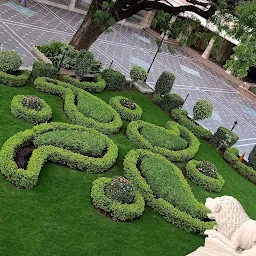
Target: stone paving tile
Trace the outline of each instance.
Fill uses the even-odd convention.
[[[235,86],[231,82],[226,80],[215,71],[206,66],[182,50],[182,48],[176,47],[174,53],[170,54],[167,46],[163,45],[161,52],[159,53],[151,70],[147,81],[153,89],[157,79],[163,71],[173,72],[176,76],[176,78],[172,92],[180,94],[184,99],[189,92],[190,95],[183,108],[191,111],[194,103],[199,99],[206,99],[212,102],[215,108],[213,116],[211,118],[201,121],[201,124],[214,132],[220,125],[231,128],[235,120],[239,122],[234,131],[241,137],[236,145],[242,153],[246,151],[247,155],[256,143],[256,104],[241,95],[234,90]],[[68,42],[79,26],[82,22],[83,16],[79,14],[49,6],[42,5],[35,2],[28,4],[28,7],[17,5],[17,1],[10,1],[0,0],[0,43],[2,43],[3,49],[13,49],[18,51],[23,58],[23,66],[30,66],[36,58],[31,50],[32,46],[46,43],[52,40]],[[128,77],[131,67],[136,64],[148,68],[153,58],[157,48],[155,40],[143,31],[140,31],[119,25],[115,25],[111,33],[103,33],[96,42],[92,45],[91,49],[97,59],[101,61],[104,67],[108,67],[113,59],[113,66],[111,67],[122,72]]]

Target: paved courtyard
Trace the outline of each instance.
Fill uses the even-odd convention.
[[[150,86],[154,87],[155,82],[161,73],[166,70],[176,74],[176,80],[172,92],[180,94],[184,99],[189,92],[189,96],[183,108],[187,110],[191,110],[194,103],[199,99],[206,99],[210,101],[214,104],[215,109],[212,117],[201,122],[202,125],[214,132],[220,126],[224,126],[231,129],[235,120],[239,122],[234,131],[239,135],[240,139],[236,145],[239,149],[241,153],[245,152],[247,157],[252,148],[256,143],[256,104],[237,92],[235,89],[235,85],[225,79],[214,71],[205,66],[196,59],[177,48],[174,54],[170,54],[166,46],[164,46],[161,53],[159,53],[150,73],[148,80]],[[79,14],[33,2],[28,4],[28,8],[18,5],[18,1],[10,1],[0,0],[0,45],[2,49],[13,49],[19,52],[23,58],[23,67],[29,67],[37,59],[32,52],[32,46],[37,45],[44,44],[52,40],[68,42],[79,26],[83,17]],[[121,25],[116,25],[111,33],[103,33],[91,49],[96,58],[102,62],[104,67],[108,67],[113,59],[113,68],[121,71],[128,77],[129,71],[133,65],[137,64],[143,67],[148,68],[156,50],[155,40],[142,31],[135,30]]]

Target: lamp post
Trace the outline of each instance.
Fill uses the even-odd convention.
[[[59,72],[62,66],[62,64],[66,55],[68,51],[68,47],[65,47],[63,51],[63,54],[60,62],[58,66],[58,70]]]
[[[232,128],[231,129],[232,132],[233,130],[238,123],[239,122],[235,121]]]
[[[147,80],[148,76],[153,64],[160,49],[162,45],[164,39],[167,33],[167,31],[165,31],[159,44],[156,52],[150,65],[150,66],[147,71],[147,75],[144,81],[145,83]]]
[[[168,25],[169,29],[165,31],[160,42],[156,52],[150,65],[149,69],[147,71],[147,75],[144,81],[145,83],[147,80],[148,76],[153,64],[160,49],[164,40],[165,36],[168,35],[172,25],[172,23],[174,23],[177,17],[178,16],[173,15]]]

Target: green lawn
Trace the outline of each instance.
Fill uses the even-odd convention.
[[[125,155],[128,151],[135,148],[124,135],[127,122],[118,135],[110,136],[119,147],[119,155],[116,166],[101,175],[86,174],[79,171],[72,171],[68,168],[51,163],[47,163],[41,172],[38,184],[31,190],[21,190],[16,188],[8,182],[0,174],[0,255],[32,255],[107,255],[111,256],[118,255],[132,256],[141,255],[167,255],[182,256],[194,250],[204,243],[204,237],[194,234],[190,234],[171,225],[151,209],[147,207],[142,217],[137,221],[130,223],[115,223],[101,215],[94,209],[90,201],[90,192],[92,181],[101,176],[123,175],[122,162]],[[21,88],[12,88],[0,85],[0,147],[11,136],[19,131],[30,128],[34,125],[13,117],[10,112],[10,104],[13,96],[20,94],[29,95],[36,95],[44,99],[53,108],[53,121],[69,122],[62,110],[62,101],[60,97],[36,91],[31,83]],[[207,143],[201,140],[200,150],[195,158],[199,160],[209,160],[215,164],[226,182],[221,193],[234,196],[241,202],[250,217],[256,219],[256,187],[237,173],[223,160],[222,156]],[[157,107],[145,96],[139,93],[123,91],[125,92],[105,92],[97,95],[108,102],[111,96],[122,95],[130,98],[140,105],[143,111],[142,120],[164,126],[169,119],[167,115]],[[197,199],[203,202],[208,195],[215,197],[219,194],[209,193],[189,182]]]

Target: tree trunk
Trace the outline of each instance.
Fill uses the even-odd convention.
[[[74,48],[78,50],[83,49],[89,49],[89,47],[93,44],[103,31],[102,30],[100,27],[91,17],[87,16],[86,16],[83,22],[79,28],[76,33],[73,37],[69,44],[73,46]]]

